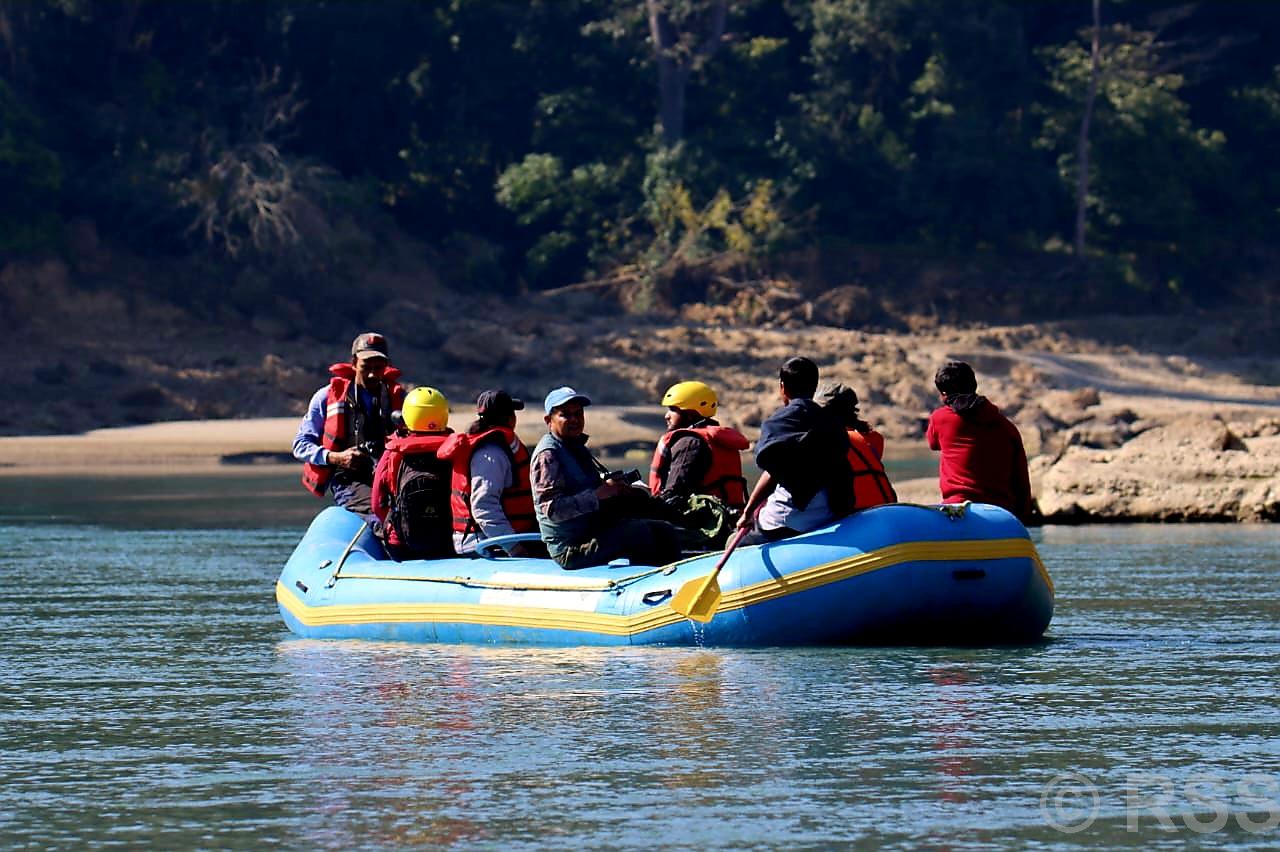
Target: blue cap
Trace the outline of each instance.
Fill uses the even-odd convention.
[[[557,407],[576,399],[581,401],[584,406],[591,404],[591,400],[586,396],[567,386],[563,386],[555,389],[548,393],[544,401],[544,413],[548,415]]]

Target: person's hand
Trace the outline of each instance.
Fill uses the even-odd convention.
[[[351,447],[341,451],[328,451],[327,460],[331,466],[342,468],[353,468],[365,463],[368,455],[358,447]]]
[[[599,500],[605,500],[629,494],[632,490],[630,486],[617,480],[609,479],[595,489],[595,494]]]
[[[741,530],[745,529],[750,530],[755,526],[754,513],[748,513],[744,511],[738,519],[735,525],[736,529]]]

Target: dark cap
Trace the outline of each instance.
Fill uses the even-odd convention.
[[[856,392],[848,386],[838,382],[824,382],[818,388],[813,399],[823,407],[842,417],[846,417],[857,413],[858,399]]]
[[[488,420],[496,420],[505,419],[513,415],[516,411],[523,410],[525,406],[523,400],[511,397],[505,390],[493,389],[482,392],[476,400],[477,414]]]
[[[352,343],[351,352],[353,358],[363,355],[376,355],[389,359],[387,342],[384,336],[375,332],[366,332],[357,336]]]

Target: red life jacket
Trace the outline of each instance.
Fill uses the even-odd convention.
[[[711,425],[676,429],[665,433],[657,444],[650,467],[649,488],[655,496],[661,492],[672,459],[668,447],[676,438],[691,434],[699,437],[711,450],[711,464],[696,492],[718,497],[733,509],[742,509],[747,503],[746,481],[742,474],[740,452],[749,447],[749,441],[735,429],[718,425]]]
[[[879,455],[883,450],[883,439],[874,430],[867,435],[852,429],[848,429],[850,448],[848,452],[848,459],[853,475],[854,509],[862,509],[897,501],[897,497],[885,471]],[[878,444],[880,452],[876,450]]]
[[[406,456],[424,454],[438,459],[441,447],[452,434],[409,434],[390,438],[386,444],[383,456],[378,465],[375,473],[372,498],[372,507],[375,515],[385,523],[393,515],[397,500],[397,493],[401,479],[401,470]],[[388,543],[401,546],[404,542],[394,516],[386,526]]]
[[[454,531],[466,535],[479,530],[472,512],[470,464],[476,448],[485,441],[502,447],[511,462],[513,484],[503,490],[500,499],[503,511],[515,532],[533,532],[538,529],[530,483],[530,453],[510,428],[494,427],[474,435],[461,433],[452,435],[439,452],[439,457],[452,462],[452,481],[451,502]]]
[[[326,414],[321,444],[326,450],[339,451],[347,448],[352,442],[349,409],[354,400],[349,397],[355,377],[355,367],[347,362],[331,365],[329,370],[333,377],[330,381],[326,398]],[[402,409],[405,392],[396,380],[402,374],[398,368],[387,367],[383,374],[382,395],[387,422],[383,424],[387,435],[391,434],[390,414]],[[331,466],[303,463],[302,483],[307,490],[319,497],[324,497],[329,481],[336,470]]]

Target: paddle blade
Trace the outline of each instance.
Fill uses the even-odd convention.
[[[704,577],[691,580],[684,584],[672,599],[671,608],[687,618],[705,623],[712,620],[721,597],[721,593],[717,577],[718,572],[714,572]]]

